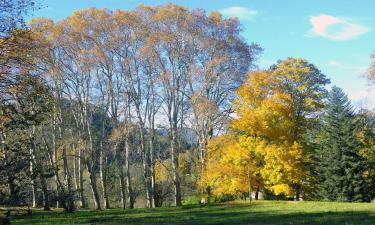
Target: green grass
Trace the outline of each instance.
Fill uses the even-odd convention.
[[[115,224],[138,225],[153,224],[151,225],[188,224],[198,224],[202,225],[211,224],[227,224],[231,225],[246,224],[349,224],[375,224],[375,203],[346,203],[324,202],[298,202],[276,201],[258,201],[251,204],[242,202],[234,202],[202,207],[196,205],[179,207],[168,207],[153,209],[141,209],[125,210],[117,209],[97,211],[79,211],[69,214],[59,211],[54,211],[48,212],[38,211],[29,216],[16,216],[12,218],[12,224],[26,225],[37,224],[50,224],[54,225],[67,224]]]

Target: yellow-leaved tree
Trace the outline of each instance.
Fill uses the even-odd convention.
[[[213,139],[209,142],[208,149],[208,154],[207,165],[201,177],[199,185],[204,188],[208,188],[216,195],[225,195],[223,194],[237,195],[243,193],[251,192],[251,187],[259,185],[256,176],[256,162],[253,154],[252,147],[246,146],[241,144],[236,136],[232,134],[226,134]]]
[[[254,185],[260,185],[277,195],[283,194],[287,197],[294,197],[299,200],[301,192],[306,197],[306,187],[311,185],[312,181],[309,175],[310,155],[308,140],[308,131],[315,122],[317,114],[323,106],[323,100],[326,94],[324,86],[330,82],[316,67],[303,59],[288,58],[279,62],[267,70],[249,73],[246,81],[237,91],[238,97],[234,105],[236,118],[231,125],[231,134],[217,138],[209,143],[210,148],[206,170],[201,182],[212,187],[215,193],[227,193],[232,194],[239,190],[245,191],[242,184],[246,183],[249,190]],[[237,176],[244,168],[236,166],[240,161],[244,161],[251,166],[248,173],[254,178],[255,182],[248,184],[248,178]]]

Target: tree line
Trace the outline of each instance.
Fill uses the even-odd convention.
[[[303,59],[289,58],[279,62],[267,70],[257,70],[256,61],[262,51],[260,45],[247,43],[241,35],[242,28],[238,18],[223,18],[219,12],[207,13],[200,9],[189,10],[177,5],[149,6],[141,5],[130,11],[91,8],[77,11],[65,19],[55,22],[46,18],[34,18],[28,26],[22,21],[27,12],[35,8],[35,2],[26,0],[12,0],[12,5],[1,1],[1,19],[8,22],[1,29],[0,89],[1,95],[0,121],[1,137],[0,172],[0,204],[42,206],[47,210],[51,207],[61,207],[71,213],[77,208],[110,208],[114,207],[133,208],[141,205],[152,208],[168,204],[182,205],[183,199],[193,195],[237,196],[262,191],[276,198],[321,199],[352,201],[369,201],[373,196],[374,161],[373,139],[373,112],[354,110],[344,93],[338,88],[333,88],[328,94],[326,86],[330,82],[316,67]]]
[[[257,193],[262,190],[269,198],[303,200],[360,201],[371,201],[374,197],[374,112],[354,107],[342,89],[334,86],[328,91],[326,86],[330,82],[315,66],[302,59],[288,58],[265,70],[250,72],[247,79],[237,91],[237,98],[234,103],[235,118],[230,121],[228,133],[212,139],[208,145],[208,163],[200,181],[200,186],[208,189],[217,195],[240,195],[246,193],[250,194],[253,190]]]

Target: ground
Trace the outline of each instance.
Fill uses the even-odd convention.
[[[326,224],[334,225],[335,224],[375,224],[375,203],[346,203],[324,202],[298,202],[276,201],[258,201],[251,204],[243,202],[233,202],[201,207],[197,205],[178,207],[168,207],[153,209],[138,209],[128,210],[116,209],[97,211],[79,211],[69,214],[59,211],[53,211],[49,212],[37,211],[30,216],[25,215],[12,217],[11,224],[28,225],[34,224],[45,225],[50,224],[54,225],[67,224],[112,224],[143,225],[150,224],[154,225],[185,224],[198,224],[202,225],[213,224],[228,224],[232,225],[247,224]]]

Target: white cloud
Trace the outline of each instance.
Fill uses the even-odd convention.
[[[266,69],[273,65],[277,63],[277,61],[266,59],[261,59],[260,58],[259,63],[261,67],[261,68],[265,68]]]
[[[374,105],[375,107],[375,90],[373,89],[363,89],[365,90],[350,92],[349,90],[348,95],[348,96],[352,101],[354,105],[355,106],[359,109],[362,109],[375,110]]]
[[[325,64],[329,67],[342,70],[350,70],[352,72],[356,73],[358,75],[363,75],[367,70],[367,66],[356,66],[342,63],[342,62],[335,60],[331,60],[329,61]]]
[[[352,23],[344,19],[336,17],[329,15],[320,15],[318,16],[311,16],[310,21],[312,28],[310,32],[313,36],[318,36],[326,38],[332,40],[337,41],[341,41],[350,40],[360,36],[366,33],[370,30],[368,27],[358,24]]]
[[[225,16],[232,17],[236,17],[240,19],[241,20],[253,20],[254,18],[258,13],[257,11],[249,8],[236,6],[232,6],[234,7],[225,8],[220,10],[220,14],[221,13]]]

